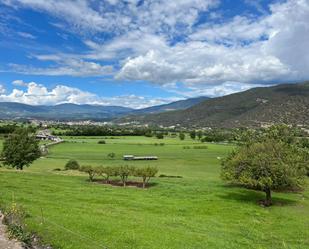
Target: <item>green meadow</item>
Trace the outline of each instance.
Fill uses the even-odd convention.
[[[177,138],[167,138],[160,140],[155,138],[135,137],[66,137],[64,143],[52,147],[47,157],[41,158],[22,172],[0,167],[0,205],[9,205],[14,201],[24,208],[28,215],[25,221],[28,230],[34,232],[47,244],[51,244],[54,248],[73,249],[107,248],[114,249],[191,249],[215,248],[219,249],[246,248],[267,248],[275,249],[287,248],[304,249],[309,248],[309,191],[308,186],[302,193],[273,193],[274,205],[268,208],[263,208],[256,203],[265,197],[263,193],[227,185],[220,178],[220,159],[233,149],[233,146],[224,144],[207,144],[207,149],[194,149],[193,146],[202,144],[190,139],[181,141]],[[158,175],[181,176],[182,178],[155,177],[151,180],[152,186],[145,190],[133,187],[119,187],[87,182],[87,175],[74,171],[55,171],[56,167],[62,169],[69,159],[76,159],[81,165],[106,166],[118,165],[155,166],[159,169]],[[126,162],[121,159],[124,154],[145,155],[152,155],[160,157],[158,161],[136,161]],[[108,158],[107,154],[113,152],[117,155],[114,159]],[[107,144],[97,144],[103,138]]]

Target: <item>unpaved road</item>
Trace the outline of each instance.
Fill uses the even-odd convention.
[[[13,240],[9,240],[5,232],[5,227],[2,222],[3,218],[3,216],[1,212],[0,213],[0,249],[23,249],[23,248],[19,242]]]

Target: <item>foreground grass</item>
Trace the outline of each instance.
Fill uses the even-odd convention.
[[[209,144],[207,149],[183,149],[183,145],[194,147],[192,140],[165,139],[161,140],[139,137],[124,137],[122,138],[106,139],[107,145],[97,145],[99,138],[94,139],[86,138],[72,139],[66,138],[69,142],[53,147],[48,157],[40,159],[24,172],[9,171],[4,169],[0,170],[0,203],[9,204],[13,199],[24,207],[30,215],[26,221],[28,228],[38,233],[46,243],[51,243],[56,248],[74,249],[97,248],[175,248],[309,248],[309,190],[302,193],[274,193],[275,206],[268,208],[259,207],[256,202],[264,197],[262,193],[224,185],[219,177],[220,168],[218,157],[223,157],[230,150],[232,146]],[[145,162],[129,162],[135,165],[146,165],[157,166],[162,174],[184,176],[180,179],[162,178],[153,179],[155,186],[146,190],[131,188],[121,188],[86,182],[87,177],[74,172],[54,172],[54,168],[62,168],[68,159],[73,158],[84,164],[99,165],[123,165],[122,154],[149,155],[158,155],[160,160]],[[116,159],[108,159],[107,155],[110,151],[116,153]],[[166,145],[158,147],[153,144],[162,142]]]

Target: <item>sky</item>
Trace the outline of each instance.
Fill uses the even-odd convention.
[[[301,82],[309,79],[309,0],[134,0],[0,0],[0,101],[17,102],[34,105],[53,105],[63,103],[117,105],[139,108],[171,102],[176,100],[200,96],[217,97],[257,87],[292,82]]]

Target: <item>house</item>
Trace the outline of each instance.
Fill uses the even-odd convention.
[[[47,140],[54,141],[58,141],[59,138],[55,136],[53,136],[49,130],[46,129],[44,130],[37,131],[39,132],[36,134],[36,138],[40,140]]]

